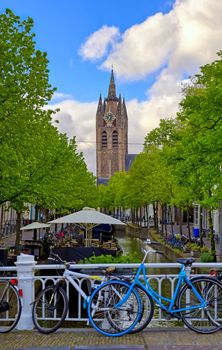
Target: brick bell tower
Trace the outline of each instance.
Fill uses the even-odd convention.
[[[103,100],[100,94],[96,116],[96,157],[97,179],[97,184],[107,183],[111,176],[113,176],[116,171],[126,171],[126,161],[128,153],[128,119],[125,101],[121,96],[117,97],[113,70],[112,68],[108,92],[108,97]]]

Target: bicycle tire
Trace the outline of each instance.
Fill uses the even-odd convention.
[[[139,285],[137,285],[133,288],[135,288],[141,299],[142,305],[142,312],[140,317],[137,323],[134,328],[130,331],[130,334],[135,334],[141,331],[146,328],[152,319],[153,318],[154,310],[154,303],[152,298],[148,292],[147,293],[146,289]]]
[[[18,291],[15,286],[11,285],[8,281],[4,280],[0,280],[0,296],[1,294],[0,302],[0,333],[7,333],[14,329],[16,326],[20,318],[22,309],[21,299],[19,295]],[[6,291],[3,296],[2,294],[6,289]]]
[[[104,283],[100,287],[96,288],[90,297],[87,310],[88,314],[89,320],[93,327],[100,333],[104,335],[114,337],[121,336],[125,334],[130,333],[141,317],[142,309],[142,305],[140,297],[136,291],[133,289],[129,297],[126,301],[120,308],[116,308],[115,306],[124,296],[128,291],[130,287],[129,283],[117,280],[116,280]]]
[[[134,334],[139,332],[146,328],[152,319],[153,318],[154,310],[154,303],[152,298],[148,292],[142,286],[138,285],[137,285],[133,288],[135,288],[139,295],[141,299],[143,305],[142,309],[142,313],[141,317],[138,321],[134,328],[129,332],[132,334]]]
[[[200,277],[191,278],[191,282],[207,303],[207,307],[204,309],[196,309],[192,311],[181,311],[180,314],[182,320],[187,327],[192,330],[198,333],[207,334],[213,333],[217,331],[222,328],[222,284],[214,278],[210,277],[200,276]],[[198,298],[194,294],[191,288],[186,284],[181,288],[178,297],[178,309],[183,308],[189,306],[194,306],[199,304]]]
[[[38,295],[36,299],[33,304],[32,314],[33,322],[36,328],[40,333],[47,334],[55,332],[62,324],[66,317],[68,309],[68,304],[69,304],[67,296],[64,290],[58,286],[49,286],[42,290]]]

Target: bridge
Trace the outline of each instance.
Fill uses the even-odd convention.
[[[82,299],[80,294],[76,294],[76,309],[74,313],[68,313],[66,320],[66,324],[73,323],[77,325],[67,329],[61,329],[55,333],[50,335],[43,335],[34,330],[32,318],[32,310],[30,306],[34,299],[38,287],[44,288],[49,283],[55,282],[60,276],[55,272],[63,267],[60,265],[38,264],[32,255],[20,254],[17,258],[15,266],[1,267],[0,271],[7,271],[17,276],[19,287],[23,292],[23,304],[21,317],[16,329],[8,334],[0,334],[0,350],[19,349],[32,349],[32,348],[45,350],[47,346],[59,350],[110,349],[123,349],[119,346],[128,346],[124,349],[172,350],[175,349],[193,349],[197,350],[201,349],[205,350],[209,349],[214,350],[222,348],[222,342],[221,331],[211,335],[199,335],[183,327],[177,327],[175,319],[167,320],[162,310],[157,308],[153,319],[147,329],[139,334],[129,335],[115,339],[99,335],[93,329],[86,327],[87,321],[86,313],[82,305]],[[169,295],[172,295],[176,286],[177,276],[178,270],[180,266],[178,263],[150,263],[146,265],[148,269],[148,275],[160,294],[165,287]],[[111,264],[90,265],[92,264],[75,264],[71,267],[78,270],[84,269],[89,274],[96,273],[98,275],[100,271]],[[211,268],[222,269],[222,263],[193,263],[193,274],[198,267],[198,272],[204,269],[206,275]],[[140,264],[114,264],[117,268],[121,269],[123,275],[127,275],[130,269],[136,269]],[[79,278],[77,282],[81,287],[84,283],[90,288],[91,281]],[[169,270],[175,269],[175,274],[172,273],[168,274]],[[81,321],[81,329],[77,328]],[[152,269],[152,274],[149,274],[149,269]]]

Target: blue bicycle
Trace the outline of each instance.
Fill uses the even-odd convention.
[[[147,250],[145,254],[144,258],[136,274],[131,283],[115,280],[103,284],[94,291],[91,296],[88,305],[88,313],[89,319],[96,330],[105,335],[110,336],[120,336],[133,331],[139,332],[147,326],[153,317],[154,309],[154,300],[158,307],[165,311],[168,316],[182,320],[185,325],[192,330],[198,333],[213,333],[222,328],[222,284],[213,277],[201,276],[190,278],[191,267],[195,259],[191,258],[185,259],[176,259],[181,265],[175,290],[172,298],[168,298],[157,293],[150,284],[146,274],[145,262],[148,254],[158,252],[153,250]],[[143,297],[142,299],[139,290],[143,290]]]

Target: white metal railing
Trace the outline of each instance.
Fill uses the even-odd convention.
[[[61,276],[56,275],[56,269],[65,268],[60,265],[48,265],[50,264],[38,265],[32,255],[20,254],[17,259],[16,266],[14,267],[0,267],[0,271],[11,271],[17,275],[19,286],[23,291],[23,305],[21,317],[17,327],[19,329],[33,329],[32,314],[32,309],[30,306],[39,290],[43,288],[47,285],[56,282]],[[151,283],[155,284],[155,289],[160,295],[163,291],[167,292],[167,296],[172,296],[176,285],[177,275],[180,264],[176,263],[147,263],[147,272]],[[87,316],[82,297],[78,293],[67,286],[68,293],[68,297],[70,301],[70,306],[66,321],[87,321]],[[120,269],[122,275],[129,275],[129,269],[137,269],[140,264],[100,264],[96,265],[88,264],[74,264],[70,267],[77,270],[86,270],[89,275],[97,271],[96,275],[99,275],[99,270],[101,274],[101,269],[110,266],[114,266]],[[207,275],[212,268],[218,269],[222,269],[222,263],[194,263],[192,266],[194,271],[197,268],[204,270],[203,274]],[[84,278],[77,279],[78,284],[84,288],[84,290],[90,292],[93,282]],[[162,310],[157,308],[152,322],[166,321]],[[169,269],[175,269],[175,273],[168,272]]]

